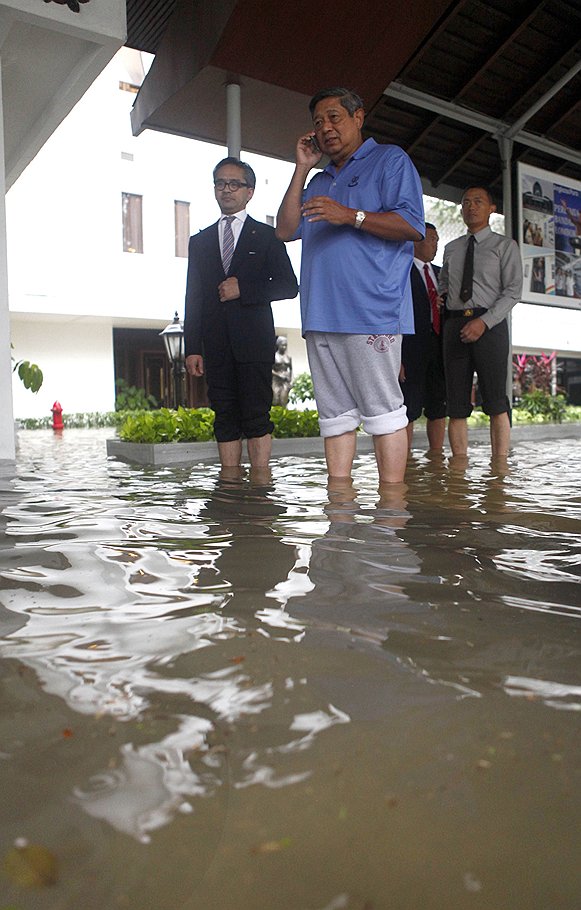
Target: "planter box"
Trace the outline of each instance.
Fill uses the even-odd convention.
[[[218,459],[217,446],[216,442],[200,442],[155,444],[126,442],[116,438],[107,439],[107,454],[122,461],[144,465],[161,466],[194,464],[206,462],[215,463]],[[511,440],[514,445],[521,441],[572,438],[581,438],[581,423],[564,423],[562,424],[533,424],[519,425],[512,428]],[[273,439],[272,457],[295,456],[299,457],[312,455],[322,457],[324,453],[324,446],[322,437]],[[469,428],[469,444],[476,442],[488,444],[489,438],[489,427]],[[357,452],[361,454],[373,451],[373,437],[361,432],[357,438]],[[427,449],[427,442],[423,425],[418,425],[414,437],[414,449]]]
[[[107,439],[107,454],[123,461],[155,466],[172,465],[179,465],[218,461],[217,442],[201,442],[154,444],[125,442],[119,439]],[[312,455],[321,456],[325,453],[322,437],[273,439],[272,457]],[[358,450],[369,451],[372,447],[371,437],[363,435],[358,442]]]

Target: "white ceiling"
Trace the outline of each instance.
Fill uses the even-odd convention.
[[[0,48],[6,189],[10,187],[124,42],[126,34],[126,0],[90,0],[82,5],[79,13],[74,13],[65,5],[34,0],[0,0]]]

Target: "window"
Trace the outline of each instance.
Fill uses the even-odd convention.
[[[142,196],[128,193],[122,193],[123,248],[123,252],[138,253],[143,253],[142,209]]]
[[[174,204],[175,232],[175,257],[187,258],[190,233],[190,203],[176,200]]]

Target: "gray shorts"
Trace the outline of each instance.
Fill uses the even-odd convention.
[[[336,333],[307,332],[305,337],[319,419],[321,437],[336,436],[354,430],[361,424],[366,432],[372,435],[392,434],[408,424],[402,391],[398,380],[401,361],[401,335],[359,335]]]

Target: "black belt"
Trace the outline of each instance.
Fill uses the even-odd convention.
[[[483,315],[487,312],[487,308],[468,308],[463,310],[449,309],[445,309],[445,318],[474,317],[478,317]]]

